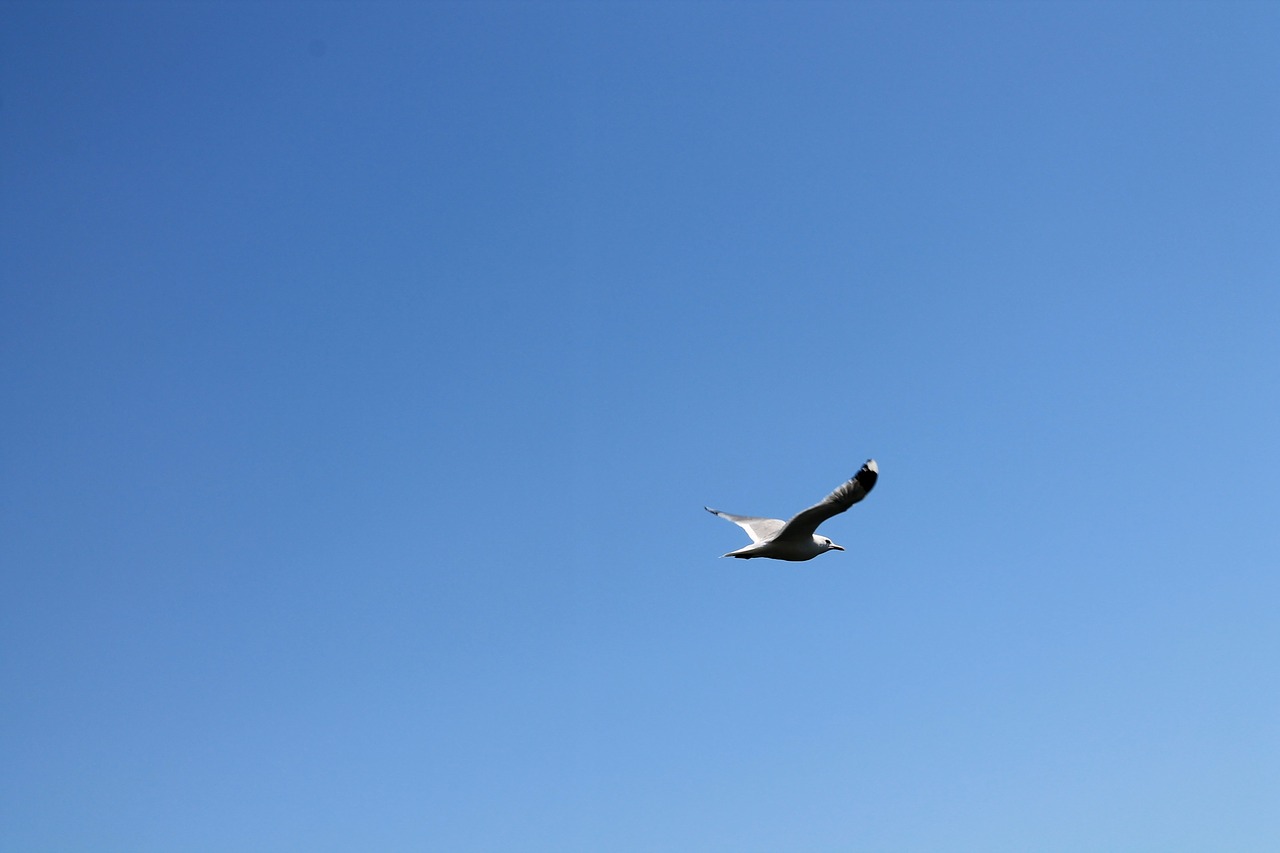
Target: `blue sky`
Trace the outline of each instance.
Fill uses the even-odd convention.
[[[355,4],[97,3],[0,5],[0,512],[1,848],[26,851],[424,850],[1273,851],[1280,840],[1280,497],[1280,7],[1262,3]],[[800,564],[718,559],[746,539],[701,507],[783,517],[822,497],[871,456],[882,471],[872,496],[822,529],[849,549]]]

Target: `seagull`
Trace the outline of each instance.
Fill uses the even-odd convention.
[[[816,534],[817,527],[826,520],[845,511],[865,497],[873,488],[878,478],[878,468],[874,459],[869,459],[855,476],[837,488],[822,501],[800,512],[786,522],[779,519],[739,516],[704,507],[707,511],[743,527],[753,543],[722,556],[744,559],[768,558],[792,561],[806,561],[828,551],[845,549],[828,538]]]

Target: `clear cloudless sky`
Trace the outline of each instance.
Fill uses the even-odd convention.
[[[1149,851],[1280,850],[1280,5],[1274,3],[241,3],[5,2],[0,7],[0,845],[5,851]],[[874,456],[882,475],[872,496],[822,529],[849,550],[799,564],[719,559],[746,537],[702,508],[784,517],[821,498]]]

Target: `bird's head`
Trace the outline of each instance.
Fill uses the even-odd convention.
[[[817,544],[825,546],[826,550],[835,550],[844,551],[845,549],[828,538],[814,534],[814,539]]]

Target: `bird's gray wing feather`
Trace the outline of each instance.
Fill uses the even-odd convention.
[[[732,522],[743,528],[754,544],[773,537],[787,523],[779,519],[739,516],[704,507],[707,511]]]
[[[848,509],[854,504],[862,500],[873,488],[878,477],[878,469],[874,460],[868,460],[855,476],[834,490],[822,501],[802,511],[789,520],[774,539],[781,540],[808,540],[822,522]]]

